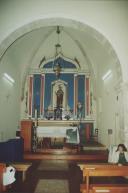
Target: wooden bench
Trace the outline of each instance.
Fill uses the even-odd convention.
[[[128,185],[126,184],[91,184],[89,187],[89,193],[102,193],[100,192],[105,193],[128,193]],[[87,185],[83,184],[81,186],[81,192],[86,193],[86,186]]]
[[[100,192],[105,193],[128,193],[128,185],[123,184],[117,185],[119,184],[110,184],[112,185],[104,184],[100,184],[98,185],[92,185],[92,189],[91,187],[92,191],[92,193],[102,193]]]
[[[6,164],[2,163],[0,163],[0,192],[2,192],[6,190],[6,188],[7,187],[3,186],[3,174],[6,170]]]
[[[24,163],[20,162],[22,163],[10,163],[10,165],[14,167],[16,170],[16,171],[21,172],[22,172],[22,181],[25,181],[26,177],[26,172],[32,164],[33,163]]]
[[[23,172],[22,173],[22,180],[24,181],[26,177],[26,172],[28,169],[32,164],[30,163],[10,163],[9,165],[13,166],[16,170],[17,171]],[[0,192],[6,191],[6,186],[3,185],[3,173],[6,172],[6,163],[0,163]]]
[[[107,187],[107,185],[99,185],[98,186],[98,189],[96,189],[97,187],[92,186],[92,184],[90,187],[90,177],[99,177],[103,176],[107,177],[114,176],[128,176],[128,166],[120,166],[112,164],[78,164],[83,172],[83,176],[84,180],[86,177],[86,184],[83,185],[82,183],[81,188],[81,192],[83,193],[87,193],[92,192],[90,193],[99,192],[105,192],[104,188],[106,188]],[[116,189],[117,189],[116,185],[112,187],[111,186],[110,190],[107,189],[106,192],[110,192],[117,193]],[[128,193],[128,186],[127,186],[123,188],[123,185],[120,185],[120,189],[122,189],[122,192],[119,193]],[[110,185],[109,186],[108,184],[109,188],[110,186]],[[114,188],[115,186],[115,190]]]

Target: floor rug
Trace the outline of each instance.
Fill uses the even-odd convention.
[[[66,161],[60,160],[45,160],[41,161],[37,169],[41,171],[68,171],[69,167],[68,168],[68,163]]]
[[[64,180],[52,179],[54,180],[50,179],[40,179],[38,183],[35,190],[35,193],[69,193],[69,187],[68,180]]]

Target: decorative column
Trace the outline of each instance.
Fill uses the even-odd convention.
[[[29,100],[28,107],[28,113],[29,117],[32,117],[32,106],[33,94],[32,96],[33,90],[33,76],[29,76],[28,81],[28,102]]]
[[[77,114],[77,110],[78,98],[78,77],[77,76],[79,75],[75,74],[74,75],[74,114],[76,118]]]
[[[85,98],[86,101],[85,106],[86,112],[86,116],[89,116],[90,114],[90,81],[89,77],[86,77],[85,80],[85,88],[86,86],[85,91],[86,89]]]
[[[45,76],[43,73],[41,76],[41,86],[40,99],[40,114],[43,118],[44,114],[44,99],[45,85]]]

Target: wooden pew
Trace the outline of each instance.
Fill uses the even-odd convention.
[[[100,192],[104,193],[106,192],[113,193],[128,193],[128,185],[126,184],[91,184],[89,187],[89,193],[102,193]],[[81,184],[81,187],[80,188],[82,193],[86,193],[87,192],[86,188],[86,184]]]
[[[90,186],[90,177],[94,177],[107,176],[105,177],[110,176],[108,177],[113,176],[128,176],[128,166],[120,166],[112,164],[78,164],[83,172],[83,176],[84,180],[86,177],[86,184],[83,185],[82,183],[81,188],[81,192],[86,193],[84,192],[88,193],[93,191],[93,193],[98,191],[99,190],[95,191],[97,190],[93,187],[95,186],[91,187]],[[122,191],[123,191],[126,193],[128,192],[128,185],[127,187],[125,187],[126,190],[123,189]],[[98,192],[101,192],[105,189],[103,189],[103,190],[101,189],[102,190]],[[117,193],[116,192],[116,191],[114,192],[114,191],[113,189],[113,193]],[[106,187],[106,184],[104,187],[100,187],[102,188]],[[99,184],[99,186],[98,189],[100,186]],[[116,186],[115,187],[117,190]],[[103,186],[102,184],[101,186]],[[109,190],[108,192],[110,192]]]
[[[22,163],[18,162],[20,163],[10,163],[10,165],[14,167],[16,170],[16,171],[21,172],[22,172],[22,181],[25,181],[26,177],[26,172],[32,164],[33,163],[26,163],[22,162],[24,163],[20,162]]]
[[[123,184],[117,185],[119,184],[115,184],[107,185],[109,184],[105,184],[101,185],[93,185],[91,189],[92,189],[92,193],[102,193],[100,192],[105,193],[128,193],[128,185]]]
[[[32,164],[33,163],[26,163],[22,162],[24,163],[10,163],[9,165],[13,166],[16,170],[16,171],[20,172],[18,171],[22,172],[22,180],[24,181],[26,177],[26,172],[28,169]],[[6,164],[4,163],[0,163],[0,192],[6,191],[6,186],[3,186],[3,173],[6,172]]]
[[[0,192],[2,192],[6,190],[6,188],[7,187],[3,186],[3,174],[6,170],[6,164],[0,163]]]

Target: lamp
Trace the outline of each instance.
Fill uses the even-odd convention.
[[[57,40],[58,41],[56,45],[55,46],[55,59],[53,61],[53,70],[55,73],[57,78],[61,77],[60,76],[60,73],[62,69],[61,64],[57,61],[58,55],[63,55],[62,52],[62,48],[60,44],[60,41],[59,36],[61,31],[60,30],[59,26],[57,26],[57,28],[56,32],[58,37]]]
[[[9,74],[5,73],[4,74],[3,78],[5,78],[9,83],[14,84],[15,82],[15,81]]]
[[[108,70],[104,76],[102,78],[103,81],[107,79],[112,75],[112,71],[110,70]]]

